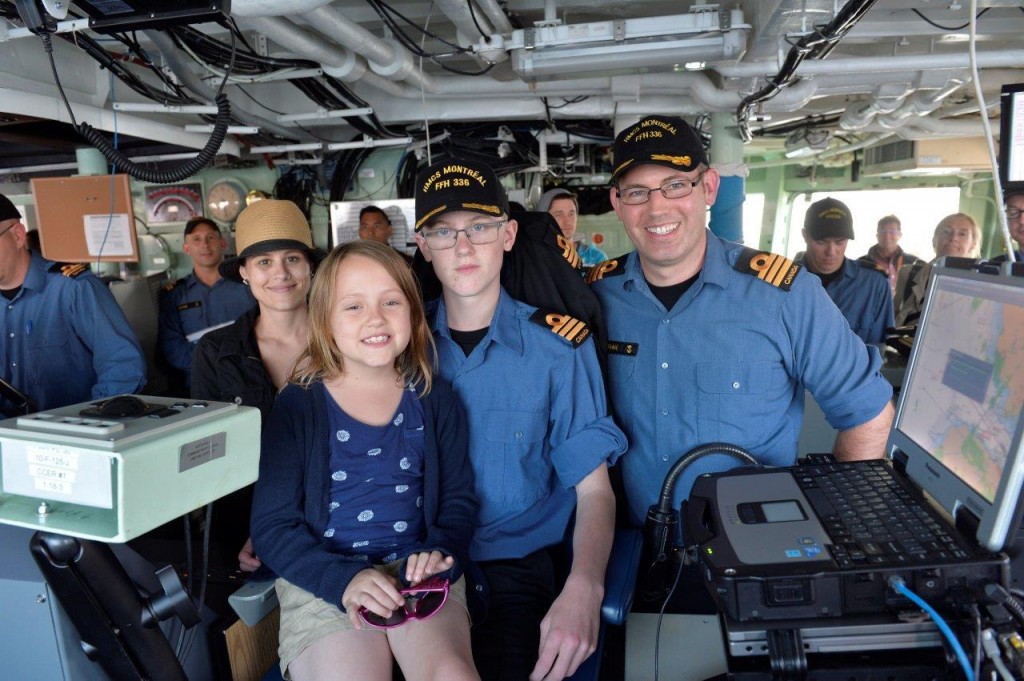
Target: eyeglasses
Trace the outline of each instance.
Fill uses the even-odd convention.
[[[1006,215],[1008,220],[1016,220],[1020,218],[1023,213],[1024,215],[1024,210],[1019,209],[1015,208],[1006,208]]]
[[[427,244],[434,250],[443,250],[455,247],[460,233],[464,233],[469,241],[475,245],[483,245],[491,243],[497,240],[499,229],[506,224],[507,220],[497,222],[473,224],[464,229],[454,229],[446,227],[442,227],[423,230],[422,235]]]
[[[652,188],[635,186],[616,190],[616,194],[620,201],[627,205],[639,205],[649,201],[652,191],[659,190],[666,199],[679,199],[690,195],[695,187],[701,182],[706,171],[702,171],[695,179],[680,179],[670,180],[664,183],[660,187]]]
[[[881,229],[876,232],[876,235],[901,234],[901,229]]]
[[[449,592],[449,579],[428,579],[415,586],[398,591],[406,600],[403,609],[395,610],[390,617],[385,618],[370,611],[364,607],[360,607],[358,612],[361,619],[371,627],[382,629],[390,629],[403,625],[409,619],[425,620],[439,612],[447,600]]]

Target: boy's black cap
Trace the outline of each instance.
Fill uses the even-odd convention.
[[[851,214],[845,203],[832,198],[824,198],[810,205],[805,215],[804,227],[809,238],[816,240],[834,238],[854,239],[854,233]]]
[[[11,200],[0,193],[0,221],[4,221],[12,219],[21,219],[21,215],[16,207]]]
[[[192,232],[199,226],[204,224],[209,226],[216,232],[220,233],[220,227],[212,220],[205,217],[198,216],[191,219],[186,223],[184,230],[184,236],[188,236]]]
[[[613,159],[615,166],[611,180],[612,184],[627,170],[640,164],[655,164],[686,172],[694,170],[701,164],[708,164],[707,157],[701,139],[689,124],[681,118],[672,116],[649,116],[621,131],[615,138],[613,149]]]
[[[507,195],[496,174],[489,166],[478,161],[456,158],[435,163],[417,174],[415,207],[416,217],[415,232],[419,230],[445,213],[455,211],[469,211],[492,217],[500,217],[509,213]]]

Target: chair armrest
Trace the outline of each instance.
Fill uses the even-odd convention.
[[[611,624],[620,625],[624,623],[632,606],[643,539],[641,529],[616,529],[605,577],[605,594],[601,609],[603,622]]]
[[[254,626],[278,606],[278,601],[273,579],[269,580],[250,581],[228,596],[229,603],[244,623],[250,627]]]

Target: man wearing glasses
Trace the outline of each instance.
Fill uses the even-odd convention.
[[[891,295],[894,294],[898,272],[903,265],[912,265],[921,259],[903,251],[899,244],[902,234],[900,221],[896,215],[888,215],[880,219],[877,224],[876,237],[877,243],[869,248],[867,254],[858,258],[859,261],[872,264],[888,276]]]
[[[1015,254],[1015,262],[1024,262],[1024,189],[1017,189],[1006,192],[1004,201],[1009,230],[1012,237],[1017,243]],[[1007,255],[1003,254],[993,258],[994,263],[1007,260]]]
[[[587,276],[602,303],[608,323],[609,390],[613,415],[626,432],[630,447],[622,465],[631,522],[642,526],[648,506],[657,501],[666,472],[681,455],[698,445],[722,441],[744,447],[766,465],[793,465],[802,418],[805,387],[812,393],[839,434],[833,452],[842,460],[882,457],[892,413],[890,385],[878,374],[881,362],[877,349],[865,347],[821,287],[820,281],[784,257],[752,250],[719,238],[706,229],[707,209],[715,202],[720,175],[709,166],[701,140],[682,118],[656,115],[625,129],[616,137],[610,202],[637,251],[593,267]],[[736,466],[732,458],[710,456],[690,465],[675,487],[674,508],[687,496],[695,476]]]
[[[111,293],[86,265],[55,263],[28,249],[26,230],[18,210],[7,197],[0,195],[0,295],[4,296],[0,307],[0,378],[33,399],[39,411],[139,390],[145,382],[145,360],[138,342]],[[0,396],[0,409],[6,417],[14,415],[15,407],[5,396]]]
[[[473,623],[474,658],[483,679],[562,679],[574,671],[596,648],[605,569],[613,536],[614,502],[607,469],[626,448],[625,437],[609,417],[595,349],[586,325],[565,314],[536,309],[514,300],[502,288],[499,279],[504,256],[517,237],[517,222],[508,219],[508,201],[496,174],[483,163],[452,158],[422,170],[416,184],[416,240],[425,259],[431,263],[442,286],[442,297],[427,313],[437,347],[438,374],[453,386],[468,413],[470,454],[481,509],[470,555],[481,567],[490,598],[486,617]],[[561,549],[574,510],[573,557],[567,579],[557,575]]]

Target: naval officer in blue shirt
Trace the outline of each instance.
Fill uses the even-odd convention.
[[[480,506],[478,524],[469,552],[485,576],[490,598],[486,618],[472,627],[474,659],[483,680],[556,680],[571,674],[596,648],[605,571],[613,535],[614,500],[607,469],[626,449],[625,437],[608,415],[602,379],[593,342],[586,324],[558,311],[539,310],[510,298],[499,283],[504,254],[514,245],[519,225],[510,219],[506,193],[492,169],[472,160],[448,159],[420,171],[416,186],[416,242],[442,284],[442,297],[428,313],[437,350],[438,374],[451,384],[468,413],[469,450]],[[572,565],[567,578],[555,568],[572,517]]]
[[[193,270],[189,275],[170,284],[160,293],[158,345],[170,365],[183,374],[186,385],[190,382],[193,352],[197,342],[206,332],[230,324],[255,305],[255,299],[246,285],[220,277],[219,268],[227,243],[216,224],[208,218],[196,217],[187,222],[184,232],[184,253],[192,258]]]
[[[592,267],[588,277],[604,308],[608,325],[609,388],[612,411],[630,443],[621,465],[632,522],[642,525],[648,506],[657,501],[666,472],[681,455],[698,445],[725,441],[745,448],[767,465],[794,464],[806,387],[820,404],[832,426],[839,430],[834,452],[842,460],[882,457],[892,414],[890,386],[880,374],[881,356],[857,337],[822,288],[819,280],[785,257],[756,251],[718,238],[706,228],[708,207],[715,202],[720,176],[708,164],[702,142],[682,118],[654,115],[624,129],[615,139],[611,203],[637,251]],[[698,474],[735,467],[734,459],[713,455],[691,465],[677,483],[673,505],[677,509]]]
[[[880,344],[884,342],[886,330],[894,326],[893,302],[886,274],[871,263],[852,260],[844,256],[849,240],[854,238],[852,218],[848,207],[841,201],[828,197],[811,204],[806,211],[802,234],[806,244],[806,251],[800,262],[809,272],[818,276],[826,292],[846,318],[851,328],[865,343]]]
[[[110,291],[89,269],[87,265],[55,263],[28,249],[26,230],[18,210],[7,197],[0,195],[0,298],[0,377],[34,400],[39,411],[115,395],[136,392],[145,384],[145,361],[139,343]],[[0,410],[7,416],[14,415],[14,405],[0,396]]]

